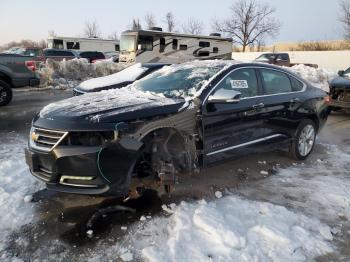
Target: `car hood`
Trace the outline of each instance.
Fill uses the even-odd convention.
[[[330,84],[331,87],[346,87],[350,88],[350,79],[345,77],[337,77],[331,81]]]
[[[178,112],[185,104],[185,100],[181,98],[174,99],[165,97],[160,95],[128,88],[116,89],[95,93],[91,93],[80,96],[74,97],[50,104],[42,109],[39,116],[47,120],[51,120],[76,122],[76,125],[90,123],[116,123],[121,121],[125,121],[150,117]]]

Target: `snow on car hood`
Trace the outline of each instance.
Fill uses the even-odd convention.
[[[174,113],[184,106],[185,100],[181,98],[174,99],[172,98],[167,98],[161,95],[137,90],[127,86],[126,88],[103,91],[96,93],[91,93],[80,96],[74,97],[50,104],[43,108],[40,112],[40,117],[51,120],[59,119],[62,120],[73,120],[84,119],[90,122],[107,122],[124,121],[144,117],[148,117],[156,114],[169,113]]]
[[[91,79],[83,82],[79,85],[79,89],[84,91],[88,91],[92,89],[115,85],[125,82],[131,82],[135,81],[138,76],[139,76],[147,70],[147,68],[143,67],[142,67],[141,63],[137,63],[137,64],[131,66],[121,71],[114,74],[102,77],[96,78]]]

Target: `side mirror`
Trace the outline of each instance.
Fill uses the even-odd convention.
[[[340,76],[344,76],[345,71],[344,70],[340,70],[339,72],[338,70],[338,75]]]
[[[237,91],[233,90],[222,89],[218,89],[213,95],[209,96],[208,101],[208,102],[215,103],[237,103],[239,102],[241,97],[241,93]]]
[[[140,43],[138,46],[138,50],[141,50],[142,49],[142,45]]]

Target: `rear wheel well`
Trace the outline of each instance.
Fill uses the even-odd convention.
[[[319,129],[319,123],[320,125],[318,117],[315,115],[310,115],[306,118],[311,120],[315,123],[316,131],[317,133]]]

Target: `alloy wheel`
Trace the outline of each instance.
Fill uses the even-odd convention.
[[[305,157],[306,156],[310,153],[313,147],[315,140],[315,130],[313,126],[309,124],[302,129],[299,136],[298,147],[299,152],[301,156]]]

